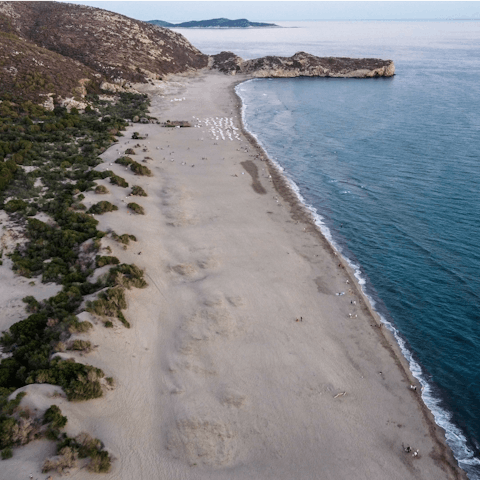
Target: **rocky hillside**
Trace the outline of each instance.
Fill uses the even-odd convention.
[[[0,13],[6,17],[8,22],[0,22],[0,28],[47,49],[79,62],[112,81],[120,79],[136,82],[143,82],[148,78],[158,78],[169,73],[179,73],[204,67],[208,64],[208,57],[195,48],[181,35],[168,29],[161,28],[114,13],[91,7],[53,2],[8,2],[0,1]]]
[[[32,101],[36,103],[43,103],[47,98],[47,94],[52,93],[64,98],[69,96],[80,98],[85,92],[84,85],[98,86],[101,77],[92,70],[79,62],[37,46],[10,33],[0,32],[0,75],[1,95],[16,102]]]
[[[339,57],[317,57],[304,52],[299,52],[291,57],[281,57],[269,56],[246,61],[231,52],[223,52],[211,57],[211,67],[224,73],[233,75],[239,73],[246,74],[253,77],[290,77],[307,76],[364,78],[371,77],[394,76],[395,68],[393,61],[376,59],[355,59]]]

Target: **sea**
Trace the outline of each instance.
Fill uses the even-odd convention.
[[[361,79],[308,78],[250,80],[237,86],[237,92],[242,99],[244,124],[281,168],[299,197],[312,211],[325,235],[350,263],[360,284],[387,326],[393,331],[414,375],[421,383],[423,400],[446,433],[447,441],[460,465],[471,480],[480,478],[480,21],[357,21],[279,22],[279,29],[176,29],[204,53],[213,54],[228,50],[246,59],[272,55],[289,56],[300,50],[319,56],[392,59],[397,67],[393,78]]]

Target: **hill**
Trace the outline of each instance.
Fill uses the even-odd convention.
[[[169,73],[179,73],[207,66],[208,57],[190,44],[181,34],[114,13],[92,7],[54,2],[10,2],[0,1],[0,12],[6,19],[0,25],[1,30],[14,34],[39,46],[79,62],[112,81],[120,79],[136,82],[144,82],[148,78],[157,78]]]
[[[11,99],[16,102],[33,101],[37,103],[45,101],[47,94],[53,93],[64,98],[68,96],[75,96],[80,97],[84,91],[83,84],[98,85],[102,77],[88,67],[79,62],[50,51],[18,37],[15,34],[0,32],[0,83],[2,87],[2,97]]]
[[[251,22],[246,19],[231,20],[226,18],[219,18],[215,19],[198,21],[191,21],[175,24],[159,20],[152,20],[147,22],[162,27],[175,28],[261,28],[274,27],[281,28],[277,25],[269,23]]]

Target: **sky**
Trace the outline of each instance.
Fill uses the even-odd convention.
[[[176,23],[192,20],[202,20],[223,17],[232,19],[245,18],[251,21],[291,21],[314,20],[422,20],[433,19],[446,20],[457,19],[480,20],[480,1],[277,1],[186,1],[177,0],[173,1],[72,1],[66,2],[92,6],[119,13],[143,21],[156,19]]]

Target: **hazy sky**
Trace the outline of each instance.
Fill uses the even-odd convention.
[[[247,18],[252,21],[338,20],[349,20],[372,19],[376,20],[427,19],[480,19],[480,1],[314,1],[175,1],[70,1],[69,3],[88,5],[116,12],[140,20],[158,19],[173,22],[177,22],[225,17],[232,19]]]

